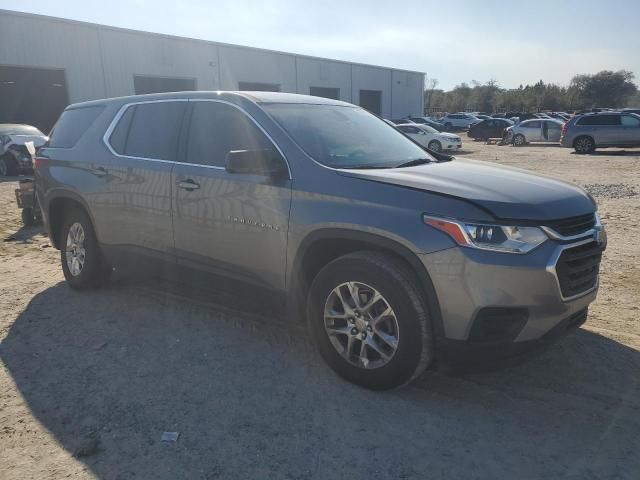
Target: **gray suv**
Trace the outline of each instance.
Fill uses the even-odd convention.
[[[600,113],[591,113],[572,117],[562,128],[560,142],[563,147],[574,148],[577,154],[586,154],[593,152],[596,148],[607,147],[618,147],[627,148],[640,147],[640,116],[633,113],[617,112],[604,112]]]
[[[267,92],[188,92],[119,98],[71,105],[61,114],[48,143],[35,160],[37,195],[53,246],[61,250],[62,269],[70,287],[82,289],[102,286],[115,266],[141,269],[149,264],[195,269],[260,285],[287,298],[292,318],[306,319],[323,359],[342,377],[368,388],[385,389],[408,383],[436,361],[453,366],[479,360],[503,361],[541,345],[584,322],[598,287],[598,269],[606,238],[593,199],[579,187],[512,168],[432,154],[378,118],[351,104],[317,97]]]

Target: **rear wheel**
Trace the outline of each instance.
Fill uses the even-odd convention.
[[[324,360],[342,377],[363,387],[380,390],[394,388],[415,379],[428,365],[433,355],[431,324],[425,303],[412,273],[402,262],[389,255],[373,252],[356,252],[336,259],[324,267],[312,282],[307,305],[307,314],[314,340]]]
[[[585,154],[592,153],[595,149],[595,144],[594,140],[590,137],[586,136],[579,136],[574,142],[574,149],[576,153],[581,154]]]
[[[15,175],[17,171],[16,164],[14,160],[7,155],[3,155],[5,156],[0,157],[0,177],[11,176]]]
[[[516,146],[522,146],[526,144],[526,140],[524,136],[520,134],[518,134],[514,136],[513,141],[513,145]]]
[[[104,261],[95,233],[88,215],[82,209],[73,209],[67,213],[61,232],[61,259],[62,267],[65,278],[71,287],[75,289],[86,289],[99,287],[107,281],[111,271]]]
[[[442,149],[442,144],[437,140],[432,140],[432,141],[428,143],[428,149],[429,149],[435,152],[440,152]]]

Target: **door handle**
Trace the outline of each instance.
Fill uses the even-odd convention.
[[[188,180],[177,181],[176,184],[177,187],[188,191],[192,191],[200,188],[200,185],[191,179],[186,179]]]
[[[91,173],[98,177],[102,177],[106,176],[108,172],[107,171],[104,167],[99,167],[91,169]]]

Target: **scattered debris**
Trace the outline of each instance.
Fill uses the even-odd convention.
[[[638,195],[638,192],[634,190],[634,188],[628,185],[619,183],[617,184],[599,184],[586,184],[582,186],[586,191],[595,197],[611,199],[616,199],[632,197]]]
[[[107,344],[107,342],[103,342],[99,344],[98,344],[93,347],[95,351],[96,350],[99,350],[106,346]]]
[[[161,439],[162,442],[175,442],[177,441],[180,434],[179,432],[163,432]]]
[[[6,242],[16,241],[18,240],[15,236],[11,235],[11,236],[7,237],[2,241]]]

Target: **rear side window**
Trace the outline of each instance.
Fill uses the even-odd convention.
[[[189,163],[223,167],[224,166],[227,153],[232,150],[253,150],[274,149],[273,144],[257,126],[242,112],[236,108],[226,104],[217,102],[194,102],[188,139],[187,156]]]
[[[592,115],[590,116],[586,116],[578,120],[578,125],[586,125],[609,126],[620,125],[620,115]]]
[[[122,116],[111,138],[112,146],[118,153],[122,153],[127,156],[163,160],[175,160],[177,157],[178,141],[187,102],[172,101],[174,102],[160,102],[136,105],[127,109],[132,111],[129,117],[129,110]]]
[[[522,127],[527,128],[540,128],[541,126],[541,122],[539,121],[530,121],[526,122],[523,122]]]
[[[53,128],[48,146],[54,148],[72,148],[93,123],[103,110],[104,106],[92,106],[94,107],[75,108],[64,111]]]
[[[622,125],[626,127],[640,127],[640,117],[636,117],[629,115],[626,115],[622,116]]]

